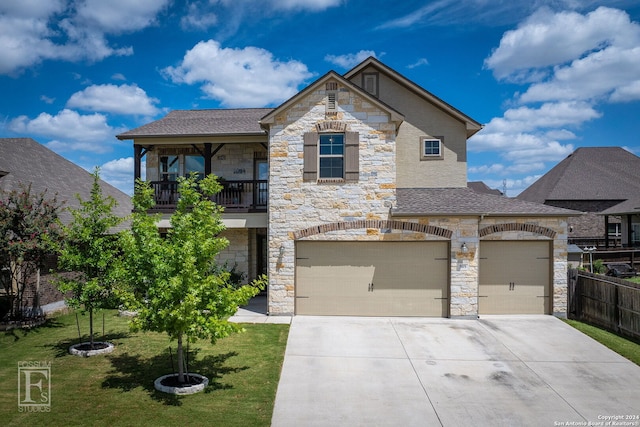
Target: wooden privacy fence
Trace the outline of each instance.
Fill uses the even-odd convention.
[[[621,279],[591,273],[571,268],[568,272],[568,318],[577,320],[596,325],[611,331],[640,340],[640,285]]]

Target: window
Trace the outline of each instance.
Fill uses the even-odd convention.
[[[179,175],[179,156],[160,156],[160,181],[175,181]]]
[[[443,157],[443,137],[421,137],[421,160],[442,159]]]
[[[320,134],[319,147],[319,178],[344,178],[344,134]]]
[[[196,155],[185,155],[185,176],[189,176],[190,173],[194,172],[198,172],[198,178],[201,179],[204,177],[205,168],[204,159],[202,156]]]
[[[350,131],[330,132],[322,131],[323,126],[317,126],[322,132],[308,132],[304,134],[304,147],[303,156],[304,160],[303,171],[303,181],[313,181],[326,180],[332,182],[343,180],[345,182],[357,182],[359,178],[359,133]],[[335,125],[332,129],[337,130]]]

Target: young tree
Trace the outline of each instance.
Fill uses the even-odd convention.
[[[172,340],[177,339],[178,381],[184,383],[183,343],[185,339],[192,343],[199,339],[210,339],[212,343],[241,329],[238,325],[228,322],[228,318],[258,292],[265,280],[257,281],[252,285],[234,287],[229,281],[229,273],[216,268],[216,255],[228,245],[228,240],[218,235],[224,228],[221,218],[222,208],[211,201],[210,196],[220,191],[221,187],[213,174],[199,181],[193,176],[180,179],[178,189],[180,196],[176,210],[171,217],[171,227],[165,237],[160,236],[156,226],[157,216],[148,215],[147,210],[153,206],[153,191],[147,183],[139,181],[136,187],[131,233],[124,233],[122,246],[125,254],[126,276],[129,280],[129,307],[139,313],[132,321],[132,329],[137,330],[166,332]]]
[[[60,229],[58,221],[58,216],[63,204],[58,202],[56,196],[48,199],[46,191],[39,194],[32,194],[30,185],[2,194],[0,201],[0,269],[6,273],[6,279],[3,283],[5,290],[11,301],[11,307],[10,316],[15,319],[21,318],[23,314],[24,296],[28,283],[38,276],[46,255],[52,253],[52,244],[60,239]],[[37,290],[34,300],[34,308],[38,307]]]
[[[100,185],[99,169],[97,167],[93,174],[93,183],[89,199],[85,201],[78,195],[81,207],[70,210],[73,217],[72,222],[64,228],[65,238],[59,249],[59,268],[75,273],[69,277],[57,279],[59,291],[72,293],[67,302],[70,306],[89,313],[90,335],[90,347],[94,349],[93,316],[95,310],[103,308],[114,308],[117,304],[114,289],[118,279],[120,251],[117,237],[112,230],[124,220],[112,212],[117,203],[112,197],[103,195]]]

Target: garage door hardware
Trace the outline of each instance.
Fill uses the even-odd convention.
[[[510,282],[509,285],[509,291],[513,291],[515,288],[515,282]]]
[[[373,283],[369,283],[368,286],[368,292],[373,292],[374,290],[374,283],[372,282]]]

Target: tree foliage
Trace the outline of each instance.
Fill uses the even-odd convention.
[[[124,220],[112,212],[117,203],[112,197],[103,195],[100,183],[99,171],[97,167],[93,174],[93,182],[89,200],[84,200],[78,195],[80,207],[76,209],[70,209],[73,219],[71,223],[63,228],[65,239],[59,248],[59,268],[73,273],[66,277],[61,277],[57,280],[59,291],[72,294],[66,300],[70,306],[90,314],[90,343],[93,348],[93,315],[96,309],[117,307],[115,287],[118,282],[119,264],[121,256],[118,239],[112,230]]]
[[[3,193],[0,199],[0,268],[4,273],[3,287],[10,300],[11,311],[9,315],[13,318],[21,318],[24,310],[24,294],[28,283],[41,268],[46,256],[51,253],[53,244],[60,239],[60,228],[58,216],[63,204],[58,202],[56,194],[50,199],[46,191],[36,194],[32,194],[31,185],[26,186],[22,185],[17,189]],[[33,304],[37,306],[37,294]]]
[[[159,217],[146,214],[153,205],[153,191],[147,183],[139,181],[136,186],[131,232],[124,235],[122,246],[125,254],[128,283],[128,308],[138,312],[131,322],[134,330],[165,332],[178,343],[179,382],[185,382],[182,345],[184,337],[191,343],[199,339],[209,339],[213,342],[242,329],[236,324],[228,322],[228,318],[257,293],[264,280],[255,282],[251,285],[235,287],[229,282],[229,273],[216,267],[216,257],[228,244],[228,240],[218,235],[225,229],[221,219],[222,208],[213,203],[209,197],[220,191],[221,187],[213,174],[201,180],[194,175],[179,180],[178,189],[180,196],[176,210],[171,217],[171,226],[166,236],[161,236],[156,226]]]

